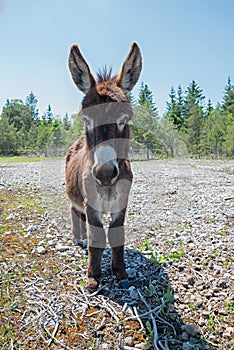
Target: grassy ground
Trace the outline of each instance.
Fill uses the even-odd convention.
[[[10,157],[0,157],[0,163],[12,163],[29,162],[34,162],[41,161],[46,158],[42,156],[35,156],[31,157],[25,156],[14,156]]]

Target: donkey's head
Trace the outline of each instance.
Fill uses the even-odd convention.
[[[120,160],[128,158],[129,148],[129,130],[128,121],[132,118],[133,114],[130,102],[126,94],[131,91],[139,78],[142,66],[142,60],[140,50],[136,43],[132,43],[130,51],[122,66],[121,70],[117,76],[111,76],[111,71],[103,70],[103,72],[99,73],[96,81],[94,78],[87,63],[79,50],[78,45],[75,44],[71,47],[69,59],[69,67],[73,79],[78,89],[85,93],[82,104],[80,115],[85,124],[86,137],[90,155],[93,161],[92,173],[97,182],[105,186],[109,186],[115,182],[119,174]]]

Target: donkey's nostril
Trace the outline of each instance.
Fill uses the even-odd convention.
[[[118,169],[115,165],[114,167],[111,178],[112,179],[116,178],[118,175]]]

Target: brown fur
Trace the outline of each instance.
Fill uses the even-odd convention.
[[[112,269],[118,280],[127,280],[124,261],[124,220],[132,178],[132,174],[129,156],[129,140],[130,134],[127,122],[134,115],[126,93],[131,90],[137,81],[141,70],[141,55],[138,47],[134,42],[118,76],[111,76],[111,71],[104,70],[98,74],[96,83],[86,62],[80,52],[77,45],[72,46],[69,58],[69,66],[74,81],[78,88],[85,93],[80,114],[86,124],[85,135],[81,136],[69,149],[66,159],[66,192],[71,204],[72,228],[75,243],[86,238],[85,228],[87,228],[88,238],[88,251],[89,257],[88,262],[87,281],[86,285],[88,289],[93,290],[97,288],[101,274],[101,261],[106,239],[101,217],[103,213],[110,213],[112,218],[108,231],[109,242],[112,248]],[[112,155],[108,159],[108,151]],[[102,157],[106,158],[102,165]]]

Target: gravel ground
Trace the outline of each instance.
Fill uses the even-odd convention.
[[[103,261],[103,284],[99,293],[91,296],[79,286],[74,293],[70,291],[69,300],[74,299],[70,312],[80,303],[93,311],[89,315],[99,312],[99,325],[89,323],[83,312],[79,321],[86,326],[86,330],[76,342],[70,335],[69,342],[59,329],[61,322],[50,325],[53,330],[47,338],[38,325],[41,316],[37,316],[37,330],[46,345],[39,348],[68,349],[201,349],[234,349],[234,280],[233,267],[234,245],[233,237],[234,229],[234,161],[177,160],[174,161],[155,161],[133,162],[134,178],[126,220],[126,260],[128,271],[132,278],[132,285],[128,291],[121,290],[110,273],[110,250],[106,249]],[[20,190],[41,197],[45,204],[42,216],[24,219],[24,238],[31,239],[32,234],[38,238],[30,253],[29,261],[35,255],[47,261],[53,256],[64,261],[72,276],[73,285],[85,275],[85,264],[72,267],[77,260],[86,258],[86,252],[72,245],[67,201],[64,197],[64,161],[51,160],[32,163],[4,164],[0,166],[0,188],[8,193]],[[61,295],[53,289],[48,289],[48,283],[43,279],[43,289],[51,298],[47,310],[48,315],[53,311],[55,315]],[[27,291],[27,298],[36,306],[35,297],[38,287],[31,282],[31,289]],[[20,208],[8,211],[6,219],[9,223],[16,217],[20,222]],[[33,324],[35,317],[25,311],[23,321],[25,329]],[[18,349],[33,349],[34,345],[20,341]],[[10,268],[10,260],[2,260],[2,277],[5,270]],[[66,303],[59,306],[63,309],[63,317],[69,319]],[[62,270],[58,283],[64,283],[66,270]],[[38,314],[46,313],[41,304]],[[50,321],[43,319],[40,324]],[[51,295],[57,294],[57,300]]]

